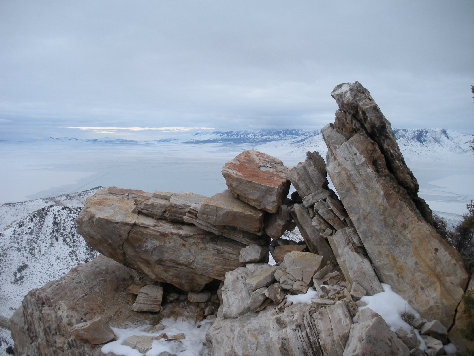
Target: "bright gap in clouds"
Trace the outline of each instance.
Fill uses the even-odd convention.
[[[71,129],[78,129],[84,131],[98,131],[102,132],[113,133],[120,130],[125,131],[150,131],[173,132],[186,132],[194,130],[214,130],[214,128],[204,127],[125,127],[103,126],[72,126],[64,128]]]

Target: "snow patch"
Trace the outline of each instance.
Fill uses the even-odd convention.
[[[390,285],[382,283],[384,291],[371,296],[364,296],[360,300],[368,304],[365,306],[358,309],[360,310],[370,308],[381,316],[387,323],[390,327],[392,331],[396,331],[397,329],[401,328],[411,333],[411,326],[402,319],[401,315],[405,312],[412,313],[416,318],[420,317],[419,313],[408,304],[408,302],[399,295],[393,291]]]
[[[117,338],[117,340],[104,345],[101,350],[104,354],[111,353],[124,356],[155,356],[159,355],[163,352],[167,352],[181,356],[187,356],[200,355],[204,348],[205,336],[214,319],[207,319],[197,323],[191,320],[179,318],[179,319],[168,318],[162,320],[160,324],[163,327],[158,331],[145,331],[150,329],[150,325],[133,328],[124,329],[118,328],[112,328]],[[153,341],[151,350],[143,354],[137,350],[122,344],[125,339],[133,335],[140,336],[149,336],[156,337],[163,333],[167,334],[170,337],[177,334],[184,333],[185,338],[181,340],[167,340],[163,338]]]
[[[287,295],[287,300],[293,303],[294,304],[311,304],[312,300],[318,297],[318,292],[313,289],[314,288],[309,288],[307,292],[305,294],[291,295]]]

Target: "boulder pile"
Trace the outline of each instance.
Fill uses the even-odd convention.
[[[228,189],[211,197],[190,193],[147,192],[109,187],[89,198],[77,220],[78,230],[90,246],[104,255],[87,264],[75,268],[64,277],[29,293],[10,321],[16,354],[103,355],[102,345],[118,338],[113,328],[149,324],[151,330],[161,330],[164,318],[179,317],[209,322],[204,352],[215,355],[439,355],[455,346],[460,354],[467,354],[472,346],[464,331],[471,320],[463,314],[468,300],[464,297],[469,278],[459,254],[442,239],[433,226],[430,208],[418,195],[418,183],[403,159],[390,126],[367,90],[356,82],[338,85],[331,94],[339,106],[334,124],[327,125],[322,131],[328,150],[326,161],[316,152],[308,152],[305,161],[289,169],[280,160],[260,152],[246,150],[224,165],[222,170]],[[368,307],[366,298],[385,292],[386,284],[413,307],[415,313],[403,312],[406,328],[399,328]],[[183,334],[153,336],[139,334],[130,336],[121,343],[144,355],[159,338],[180,344],[187,337]],[[286,239],[284,233],[297,227],[304,241],[299,243]],[[329,188],[328,173],[336,190]],[[276,264],[269,264],[269,252]],[[295,189],[289,197],[290,185]]]

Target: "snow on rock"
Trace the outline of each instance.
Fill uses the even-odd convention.
[[[365,296],[361,298],[361,301],[367,303],[367,305],[359,308],[359,310],[367,308],[371,309],[380,315],[390,327],[393,332],[400,328],[410,332],[411,328],[409,324],[404,321],[401,316],[403,312],[407,312],[412,314],[419,319],[420,316],[417,311],[412,308],[402,297],[393,291],[390,285],[382,283],[384,291],[371,296]]]
[[[205,336],[214,319],[207,319],[197,323],[191,320],[167,318],[162,320],[160,324],[155,327],[145,326],[127,329],[112,328],[117,337],[117,340],[104,345],[101,350],[104,354],[113,353],[117,355],[130,356],[155,356],[159,355],[163,352],[168,352],[180,356],[185,356],[200,355],[204,349]],[[140,352],[136,349],[122,343],[131,336],[149,336],[154,339],[150,349],[144,353]],[[184,334],[184,338],[179,341],[180,337],[175,337],[180,334]]]
[[[294,304],[311,304],[313,299],[318,297],[318,292],[313,289],[314,288],[309,288],[307,292],[303,294],[293,295],[288,295],[287,298],[288,301],[293,303]]]

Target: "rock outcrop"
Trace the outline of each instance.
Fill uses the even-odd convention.
[[[139,191],[119,190],[115,188],[108,188],[98,192],[87,200],[84,208],[77,220],[78,224],[78,229],[84,238],[93,248],[123,264],[143,272],[153,280],[172,284],[185,291],[199,291],[214,279],[224,280],[225,272],[232,270],[240,266],[239,257],[240,251],[245,245],[229,239],[209,233],[194,226],[185,224],[179,224],[164,220],[160,220],[139,214],[135,201],[133,197],[144,193]]]
[[[104,256],[99,256],[91,262],[82,265],[70,271],[66,276],[59,280],[51,282],[41,288],[30,291],[12,317],[10,324],[12,336],[15,341],[15,355],[101,355],[99,343],[110,341],[110,326],[121,327],[128,325],[139,325],[157,320],[156,314],[144,313],[135,313],[130,308],[131,294],[126,291],[129,286],[141,278],[136,272]]]
[[[324,127],[322,131],[324,139],[328,147],[327,160],[327,170],[343,204],[357,231],[368,255],[382,281],[389,284],[426,318],[439,320],[447,327],[451,325],[457,305],[462,297],[468,276],[458,253],[444,241],[426,219],[427,213],[419,211],[420,201],[416,196],[417,184],[410,170],[406,166],[400,153],[389,124],[382,114],[366,89],[357,82],[353,84],[342,84],[336,87],[332,94],[339,106],[336,116],[335,124]]]
[[[276,213],[289,191],[289,182],[287,178],[287,169],[280,160],[266,154],[255,151],[245,151],[223,166],[222,173],[230,190],[235,197],[257,208],[270,213]]]

